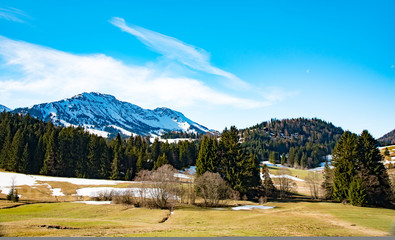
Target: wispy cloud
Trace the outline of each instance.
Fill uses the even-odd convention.
[[[9,7],[1,7],[0,5],[0,19],[4,19],[10,21],[18,22],[22,23],[26,22],[22,19],[28,17],[28,15],[26,14],[21,10],[15,8]]]
[[[77,55],[21,41],[15,41],[0,35],[0,68],[6,69],[9,74],[3,74],[0,78],[0,102],[11,108],[25,106],[44,101],[51,101],[70,96],[87,91],[95,91],[112,94],[122,100],[127,101],[146,107],[166,106],[171,107],[216,106],[226,105],[242,109],[249,109],[267,105],[271,102],[233,96],[213,89],[196,79],[180,76],[166,75],[161,70],[145,66],[128,65],[116,59],[102,54],[86,55]]]
[[[126,23],[124,19],[117,17],[113,17],[109,22],[118,27],[122,30],[135,36],[143,43],[155,51],[170,59],[177,61],[193,69],[204,72],[224,77],[237,87],[248,88],[248,84],[240,79],[238,77],[231,73],[214,66],[210,62],[210,56],[205,50],[185,43],[175,38],[134,25]]]

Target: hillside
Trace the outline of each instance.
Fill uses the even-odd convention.
[[[190,133],[205,133],[211,130],[189,119],[179,112],[165,107],[157,108],[153,110],[145,109],[131,103],[120,101],[113,96],[106,94],[92,92],[90,93],[83,93],[73,97],[54,102],[38,104],[28,108],[19,108],[12,111],[14,113],[28,114],[41,120],[46,121],[52,121],[55,125],[66,126],[81,126],[89,132],[105,137],[114,136],[118,133],[128,136],[139,134],[137,135],[147,136],[152,134],[159,135],[164,132],[175,131]]]
[[[378,139],[379,142],[383,145],[388,145],[395,144],[395,129],[391,131],[383,136],[379,138]]]
[[[241,130],[243,141],[243,145],[248,148],[253,153],[257,155],[260,161],[270,161],[299,168],[311,168],[319,166],[325,160],[325,156],[330,155],[337,141],[344,132],[340,127],[336,127],[332,124],[316,118],[313,119],[299,118],[297,119],[289,119],[279,120],[273,119],[267,122],[263,122],[252,127]]]

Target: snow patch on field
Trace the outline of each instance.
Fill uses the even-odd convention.
[[[96,179],[73,178],[63,177],[52,177],[48,176],[30,175],[17,173],[5,172],[0,172],[0,187],[12,187],[12,182],[14,179],[14,185],[16,186],[29,185],[27,186],[42,185],[36,181],[53,182],[66,182],[71,183],[77,185],[115,185],[121,183],[131,183],[127,181],[110,180]]]
[[[103,187],[90,187],[86,188],[76,189],[77,193],[73,195],[78,196],[97,197],[102,194],[107,195],[113,194],[117,195],[128,194],[131,196],[136,197],[140,197],[140,195],[143,191],[143,196],[148,198],[152,198],[152,193],[157,190],[154,188],[146,188],[145,191],[144,191],[140,188],[123,188]]]
[[[10,187],[0,187],[0,192],[4,194],[8,195],[11,189]]]
[[[52,196],[66,196],[61,192],[61,188],[54,188],[49,190],[53,191],[52,192]]]
[[[75,201],[71,203],[83,203],[93,205],[100,205],[111,204],[111,201]]]
[[[287,178],[295,181],[306,182],[305,180],[292,176],[288,175],[277,175],[271,174],[269,173],[270,178]],[[260,176],[261,180],[264,180],[262,172],[261,171]]]
[[[182,173],[176,173],[175,172],[174,177],[178,178],[189,179],[193,179],[191,177],[186,175]]]
[[[272,167],[289,168],[280,164],[274,164],[268,161],[262,161],[261,164],[264,165]]]
[[[232,207],[232,210],[245,210],[260,209],[272,209],[275,207],[273,206],[267,206],[251,205],[246,205],[244,206]]]
[[[272,178],[287,178],[295,181],[306,182],[305,180],[292,176],[288,175],[278,175],[270,174],[269,172],[269,176]]]

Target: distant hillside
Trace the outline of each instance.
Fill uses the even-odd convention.
[[[249,148],[252,153],[256,154],[260,161],[274,161],[289,166],[304,168],[311,168],[319,166],[324,160],[325,156],[331,153],[341,135],[345,132],[340,127],[336,127],[332,124],[316,118],[313,119],[299,118],[297,119],[289,119],[279,120],[273,119],[270,121],[261,123],[246,129],[241,130],[243,143],[246,148]]]
[[[386,134],[377,140],[383,145],[388,145],[395,144],[395,129],[390,132]]]

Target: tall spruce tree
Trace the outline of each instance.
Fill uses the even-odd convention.
[[[323,188],[324,192],[324,199],[331,199],[333,195],[333,170],[329,167],[328,160],[325,161],[324,170],[324,180],[321,186]]]
[[[342,201],[348,199],[349,193],[349,188],[354,179],[355,171],[355,164],[358,157],[358,153],[357,136],[348,131],[346,131],[341,137],[332,154],[333,155],[332,162],[334,167],[333,190],[333,199],[338,201]]]
[[[197,177],[201,176],[202,175],[207,171],[212,172],[217,172],[218,166],[217,144],[217,140],[207,136],[204,136],[202,142],[201,142],[199,151],[198,156],[196,162],[196,173]]]
[[[262,177],[263,181],[262,182],[264,194],[265,197],[272,197],[275,191],[275,188],[272,180],[270,176],[268,167],[265,165],[264,164],[262,170],[261,168],[262,173]]]
[[[392,195],[391,185],[387,171],[382,163],[383,157],[377,147],[379,143],[370,135],[368,131],[364,130],[358,139],[358,155],[357,170],[361,178],[361,182],[364,188],[366,188],[366,193],[367,203],[374,205],[385,205],[389,203],[391,199]]]
[[[239,191],[241,195],[246,194],[249,189],[253,187],[257,187],[257,183],[254,179],[259,178],[259,171],[255,171],[258,167],[256,163],[257,161],[255,157],[250,158],[241,147],[239,133],[236,127],[232,126],[229,130],[227,128],[222,132],[221,139],[219,143],[220,171],[220,172],[223,177],[230,185],[233,189]]]

